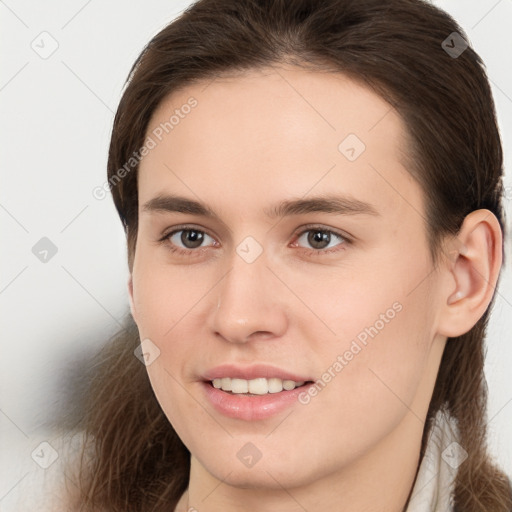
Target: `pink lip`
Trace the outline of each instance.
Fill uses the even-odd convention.
[[[259,378],[279,378],[283,380],[292,380],[296,382],[315,381],[311,377],[295,374],[271,365],[261,364],[254,364],[246,367],[233,364],[224,364],[208,370],[203,376],[204,382],[201,382],[205,395],[216,410],[226,416],[233,418],[252,421],[265,419],[277,414],[298,401],[298,396],[308,388],[310,383],[288,391],[284,390],[278,393],[271,393],[253,396],[232,394],[213,387],[212,383],[213,379],[227,377],[248,380]]]
[[[211,381],[216,378],[228,377],[249,380],[257,378],[273,378],[271,377],[279,378],[283,380],[292,380],[296,382],[314,380],[312,377],[305,376],[301,376],[273,366],[264,364],[255,364],[250,366],[244,367],[231,364],[225,364],[216,367],[208,371],[203,375],[203,379],[207,381]]]
[[[297,404],[299,395],[307,390],[313,383],[308,384],[301,386],[289,391],[284,390],[281,392],[250,396],[232,394],[213,387],[212,382],[200,382],[207,398],[216,410],[226,416],[233,418],[251,421],[263,420],[281,412],[294,404]],[[223,373],[224,376],[229,375],[238,378],[244,378],[229,374]]]

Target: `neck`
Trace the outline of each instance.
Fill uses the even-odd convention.
[[[424,423],[413,412],[408,412],[398,426],[375,447],[350,465],[320,478],[312,479],[306,484],[285,489],[274,479],[270,477],[268,487],[241,488],[230,484],[230,471],[228,467],[225,475],[218,478],[214,476],[192,455],[191,460],[191,469],[188,489],[176,507],[175,512],[233,512],[241,510],[248,512],[259,512],[269,510],[278,510],[282,512],[323,512],[327,510],[336,510],[342,512],[380,512],[384,510],[391,512],[404,512],[416,477],[419,460]]]

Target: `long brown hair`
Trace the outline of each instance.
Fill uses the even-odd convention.
[[[194,82],[212,80],[224,73],[243,71],[281,63],[342,73],[371,88],[399,112],[406,124],[410,138],[407,167],[422,188],[426,199],[426,215],[432,262],[436,264],[444,236],[456,236],[467,213],[484,207],[495,214],[505,234],[502,175],[503,158],[493,99],[483,63],[470,45],[464,49],[467,35],[447,13],[422,0],[198,0],[147,44],[131,69],[114,121],[108,160],[108,184],[127,235],[128,263],[132,271],[138,226],[137,157],[146,140],[149,120],[158,105],[171,93]],[[140,341],[132,318],[128,317],[126,326],[101,352],[89,377],[91,382],[80,427],[86,434],[92,456],[82,467],[80,477],[82,510],[135,511],[172,510],[188,484],[190,455],[168,421],[154,395],[144,366],[133,354]],[[507,477],[492,462],[486,446],[487,389],[484,374],[484,339],[490,308],[467,334],[447,341],[425,424],[421,450],[422,457],[435,412],[445,405],[458,422],[461,444],[469,455],[457,471],[453,505],[458,512],[511,512],[512,492]],[[446,50],[445,39],[453,49],[455,40],[463,51],[458,57]]]

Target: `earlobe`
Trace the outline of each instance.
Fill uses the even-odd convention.
[[[446,265],[446,288],[448,292],[440,313],[438,328],[438,332],[447,337],[456,337],[466,333],[475,325],[485,312],[493,297],[502,262],[502,234],[500,225],[494,214],[488,210],[481,209],[474,211],[467,215],[456,238],[459,249]]]

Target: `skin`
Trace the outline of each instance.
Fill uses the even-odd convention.
[[[192,455],[189,487],[175,510],[220,511],[402,511],[415,479],[425,418],[447,337],[466,333],[484,313],[491,299],[501,262],[501,232],[495,216],[485,209],[469,214],[455,243],[447,244],[439,267],[433,268],[427,241],[422,190],[401,162],[407,149],[406,126],[391,106],[367,88],[344,76],[280,66],[194,84],[168,97],[155,112],[148,127],[148,134],[193,96],[199,104],[143,158],[139,171],[139,228],[134,263],[129,283],[131,309],[142,339],[149,338],[161,353],[147,368],[151,384],[165,414]],[[228,418],[215,411],[202,394],[201,375],[208,369],[228,361],[243,364],[263,362],[318,379],[349,347],[359,333],[376,322],[396,302],[403,308],[307,405],[298,403],[270,419],[255,421]],[[370,203],[380,215],[315,212],[280,218],[268,218],[263,210],[280,201],[335,193]],[[144,210],[143,205],[155,196],[173,193],[210,205],[219,219],[190,214]],[[158,240],[184,223],[207,234],[200,249],[188,249],[180,238],[181,232],[164,242]],[[328,253],[308,242],[309,225],[347,235],[350,242],[331,234]],[[349,133],[356,134],[367,148],[355,161],[349,161],[337,148]],[[263,253],[250,264],[236,253],[236,248],[249,235],[260,243]],[[249,469],[236,454],[249,441],[263,456]],[[169,249],[173,246],[188,252],[179,255]]]

